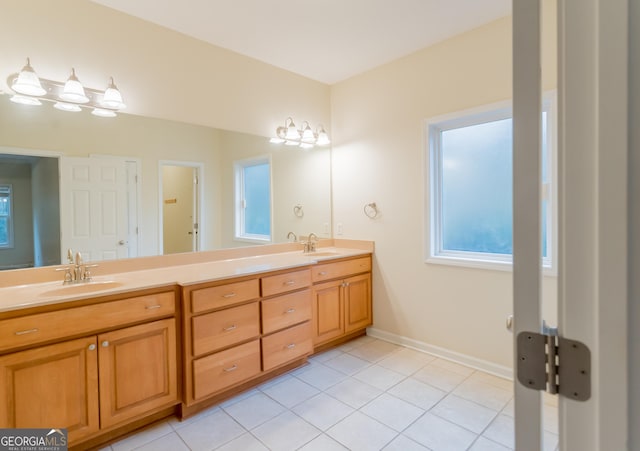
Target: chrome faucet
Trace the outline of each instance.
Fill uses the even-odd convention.
[[[290,231],[287,235],[287,239],[291,239],[289,238],[293,237],[293,242],[297,242],[297,237],[295,233]]]
[[[314,233],[310,233],[307,238],[307,242],[304,242],[304,248],[303,252],[306,253],[315,252],[318,239],[317,235]]]

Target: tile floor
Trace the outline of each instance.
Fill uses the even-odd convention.
[[[309,364],[279,377],[182,422],[173,418],[150,427],[134,435],[106,447],[103,451],[147,450],[152,451],[217,450],[249,451],[258,450],[302,450],[306,451],[359,450],[447,450],[496,451],[514,449],[512,382],[434,356],[365,336],[309,359]],[[557,450],[557,407],[549,397],[544,409],[544,450]]]

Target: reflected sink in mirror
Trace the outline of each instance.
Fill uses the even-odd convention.
[[[123,283],[115,281],[111,281],[94,281],[83,283],[63,285],[58,288],[50,290],[40,293],[40,296],[54,296],[75,295],[89,293],[117,288],[123,285]]]

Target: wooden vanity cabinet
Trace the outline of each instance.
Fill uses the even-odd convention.
[[[223,281],[182,287],[183,309],[184,385],[185,389],[183,403],[187,406],[192,406],[210,397],[256,376],[261,372],[260,339],[260,282],[257,277]]]
[[[372,322],[371,269],[371,256],[321,264],[312,267],[312,278],[314,282],[312,294],[312,310],[313,314],[312,323],[313,343],[315,349],[337,343],[353,335],[364,331]]]
[[[301,363],[313,350],[310,325],[311,313],[311,273],[309,268],[277,271],[250,278],[242,278],[183,287],[184,367],[184,387],[183,413],[191,414],[214,400],[221,399],[241,387],[256,381],[297,361]]]
[[[72,446],[160,410],[178,404],[175,308],[176,298],[174,289],[169,292],[156,293],[109,301],[87,300],[88,304],[42,313],[37,313],[0,320],[0,335],[12,336],[13,346],[28,345],[27,349],[15,352],[6,348],[0,358],[0,398],[7,401],[0,405],[0,428],[67,428]],[[89,329],[94,334],[66,340],[42,321],[50,319],[52,315],[61,322],[57,325],[63,330],[72,330],[75,321],[77,330],[84,334]],[[50,345],[53,336],[58,342]]]

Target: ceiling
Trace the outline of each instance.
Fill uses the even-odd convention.
[[[511,0],[228,0],[91,0],[97,3],[227,49],[327,84],[333,84],[511,13]]]

